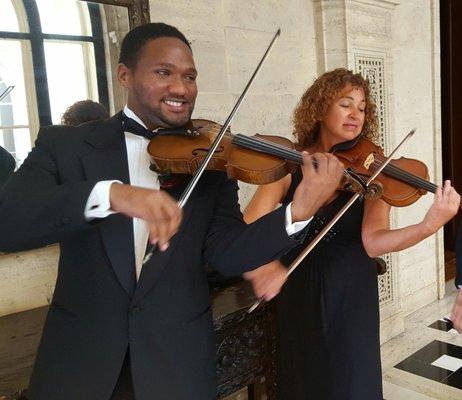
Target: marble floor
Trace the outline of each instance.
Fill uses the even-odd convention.
[[[382,362],[384,386],[384,398],[388,400],[427,400],[431,399],[450,400],[462,399],[462,335],[458,335],[456,331],[449,329],[442,319],[450,313],[453,304],[455,293],[455,288],[451,280],[446,286],[446,295],[444,299],[435,302],[409,315],[405,320],[405,332],[382,345]]]

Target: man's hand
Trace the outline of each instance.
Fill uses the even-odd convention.
[[[182,217],[182,212],[173,198],[163,191],[147,189],[137,187],[123,184],[113,183],[110,189],[110,199],[111,209],[122,213],[130,217],[136,217],[144,220],[148,223],[150,232],[149,237],[150,243],[154,244],[158,243],[160,250],[165,251],[168,247],[170,238],[178,231]]]
[[[322,206],[329,200],[339,185],[344,170],[344,166],[334,155],[327,153],[316,153],[310,156],[307,152],[303,152],[303,164],[302,168],[303,178],[299,184],[294,194],[291,209],[293,222],[306,220],[313,216],[318,210]],[[313,162],[317,162],[317,168],[314,167]]]
[[[453,323],[454,327],[454,329],[456,329],[458,333],[462,333],[462,289],[458,289],[458,290],[453,307],[450,317],[450,319]]]
[[[443,188],[438,187],[435,193],[434,202],[426,214],[422,223],[428,234],[433,234],[458,213],[460,205],[460,196],[452,186],[450,180],[445,180]]]
[[[256,269],[243,274],[244,279],[251,281],[254,292],[257,298],[269,301],[277,295],[280,291],[287,278],[287,269],[278,261],[273,261]]]

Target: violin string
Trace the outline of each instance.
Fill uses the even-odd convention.
[[[437,186],[432,183],[425,180],[415,175],[403,170],[400,168],[392,164],[388,164],[383,173],[387,173],[391,176],[398,179],[417,187],[434,193],[437,187]],[[374,167],[378,167],[381,163],[382,156],[376,154],[376,160],[374,160],[373,165]]]
[[[251,145],[256,149],[264,151],[271,151],[275,155],[280,155],[293,161],[300,163],[302,163],[303,159],[300,154],[296,152],[292,152],[286,147],[280,146],[277,144],[260,139],[253,138],[242,135],[237,135],[233,140],[236,144]]]
[[[286,147],[280,144],[276,143],[263,139],[259,138],[255,138],[244,135],[234,135],[233,141],[235,144],[250,148],[254,150],[260,151],[278,156],[302,164],[303,162],[303,158],[301,152]],[[342,171],[344,176],[349,178],[350,176],[346,170]],[[312,164],[317,165],[318,161],[314,159]]]
[[[385,172],[388,172],[404,180],[404,182],[410,183],[420,188],[430,191],[434,193],[436,190],[437,186],[430,182],[404,170],[392,164],[388,164],[390,165],[386,167]],[[384,157],[377,155],[378,161],[380,165],[380,159]],[[376,162],[373,163],[377,166]]]
[[[295,150],[293,150],[279,144],[275,144],[272,142],[264,139],[258,138],[254,138],[243,135],[239,135],[238,140],[232,139],[236,144],[251,148],[255,150],[264,151],[264,152],[279,156],[286,159],[302,164],[303,160],[301,153]],[[348,178],[352,177],[344,169],[343,175]],[[316,165],[318,164],[317,160],[313,160],[313,164]]]
[[[270,141],[261,138],[257,138],[245,135],[239,134],[235,135],[231,134],[226,135],[231,138],[236,144],[256,144],[251,149],[263,151],[269,150],[270,151],[274,149],[277,153],[272,152],[272,154],[280,156],[284,158],[288,158],[292,161],[297,162],[301,164],[303,159],[300,152],[289,148],[283,145]],[[212,130],[217,128],[213,126]]]
[[[437,187],[434,185],[418,177],[413,176],[408,174],[409,173],[404,172],[395,166],[394,167],[386,168],[384,171],[384,173],[405,183],[407,183],[417,188],[426,190],[434,193]]]
[[[235,134],[229,133],[224,135],[231,139],[236,144],[256,151],[260,151],[265,153],[270,154],[301,164],[303,163],[303,158],[301,152],[287,147],[281,144],[277,143],[261,138],[257,138],[241,134]],[[217,126],[212,126],[210,129],[214,135],[220,131]],[[344,177],[351,178],[351,176],[345,169],[342,173]],[[314,159],[313,164],[318,166],[318,161]]]

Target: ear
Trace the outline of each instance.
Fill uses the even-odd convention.
[[[127,89],[131,87],[131,83],[132,73],[129,67],[122,63],[119,63],[117,69],[117,77],[119,82],[123,87]]]

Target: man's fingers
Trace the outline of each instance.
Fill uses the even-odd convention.
[[[328,171],[329,161],[328,157],[323,153],[316,153],[312,156],[316,159],[317,163],[317,170],[318,174],[327,174]]]
[[[159,223],[158,227],[159,235],[159,248],[161,251],[165,251],[167,249],[169,240],[171,236],[169,230],[168,232],[168,227],[167,220],[162,221],[164,222]]]
[[[328,170],[329,174],[334,175],[338,177],[340,177],[345,169],[343,164],[337,159],[337,157],[329,153],[325,153],[325,155],[329,161],[328,166]]]
[[[312,176],[315,172],[315,168],[313,164],[317,162],[316,161],[314,157],[304,150],[302,153],[303,160],[302,171],[303,176]]]
[[[438,186],[435,192],[435,203],[440,203],[442,200],[443,195],[443,191],[442,187]]]
[[[151,243],[157,240],[160,250],[165,251],[168,247],[170,239],[178,230],[181,222],[181,211],[177,209],[163,206],[159,209],[153,210],[153,217],[150,222],[150,237]]]
[[[445,180],[443,186],[441,196],[441,200],[443,203],[447,203],[450,197],[451,193],[451,189],[452,189],[450,180]]]
[[[166,215],[168,216],[159,222],[159,247],[161,251],[165,251],[168,247],[169,241],[176,232],[177,232],[178,226],[175,220],[177,218]]]
[[[158,229],[157,225],[150,225],[149,230],[150,231],[149,236],[149,240],[152,245],[156,245],[159,239],[158,230]]]

